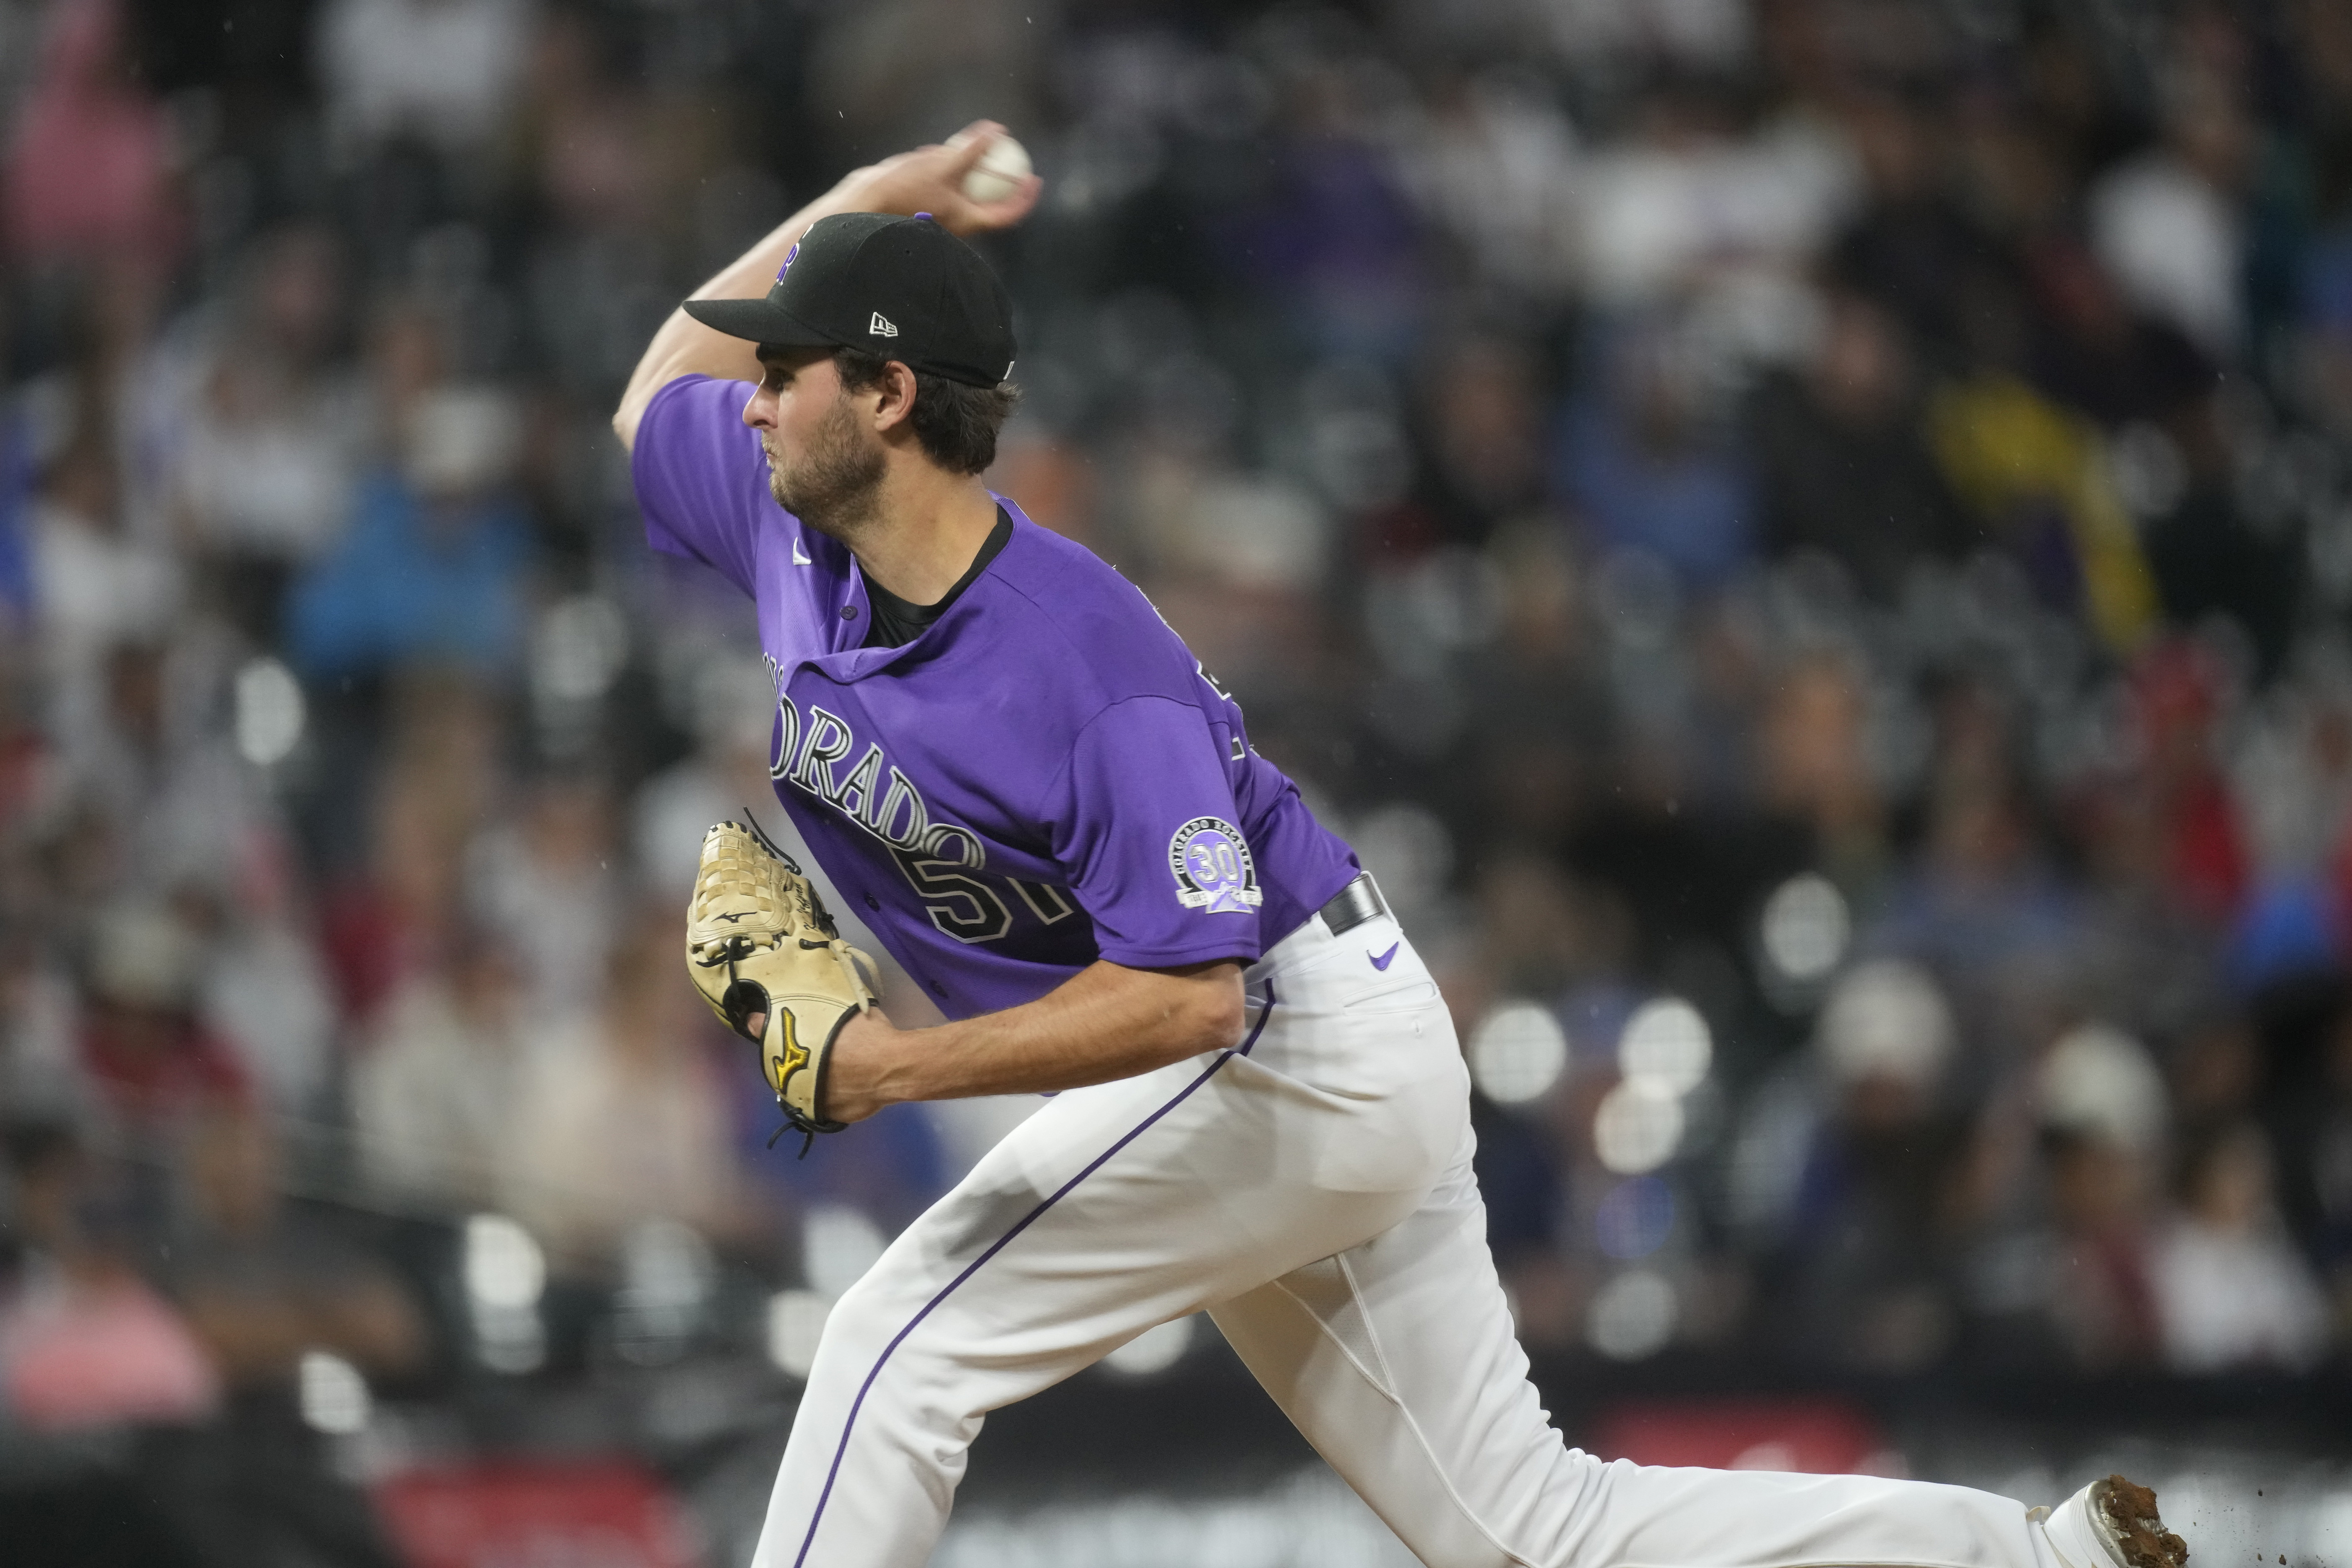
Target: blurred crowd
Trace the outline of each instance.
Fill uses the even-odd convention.
[[[950,0],[0,0],[0,1429],[285,1415],[332,1431],[354,1397],[781,1342],[815,1308],[1004,1124],[992,1108],[900,1108],[793,1159],[747,1055],[699,1010],[677,968],[680,910],[704,826],[766,796],[767,687],[745,606],[710,575],[647,552],[608,415],[645,340],[687,289],[848,168],[991,115],[1027,142],[1047,183],[1039,214],[988,246],[1019,300],[1023,400],[991,483],[1135,577],[1247,710],[1254,740],[1357,847],[1445,980],[1475,1072],[1491,1237],[1531,1345],[1627,1359],[1694,1345],[1835,1371],[2307,1372],[2352,1340],[2352,11],[2323,0],[1494,0],[1333,5]]]

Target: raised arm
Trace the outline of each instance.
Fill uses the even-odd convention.
[[[695,291],[692,299],[755,298],[767,293],[792,247],[812,224],[840,212],[880,212],[907,216],[926,211],[959,235],[1012,226],[1034,206],[1042,184],[1035,176],[1027,176],[1014,195],[992,204],[972,201],[961,193],[965,176],[1005,129],[984,120],[968,127],[945,143],[919,147],[850,173],[825,195],[797,212]],[[654,395],[672,379],[695,374],[751,382],[761,378],[754,344],[711,331],[678,309],[657,330],[632,375],[612,423],[624,447],[633,448],[638,425]]]

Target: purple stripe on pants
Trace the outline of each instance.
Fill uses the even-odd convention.
[[[803,1568],[839,1472],[854,1426],[865,1399],[895,1350],[933,1310],[1001,1250],[1111,1158],[1205,1084],[1234,1055],[1248,1055],[1273,1013],[1276,999],[1268,983],[1264,1007],[1241,1046],[1220,1053],[1214,1061],[1187,1086],[1127,1133],[1023,1217],[938,1292],[885,1347],[856,1394],[802,1546],[794,1560],[794,1568]]]

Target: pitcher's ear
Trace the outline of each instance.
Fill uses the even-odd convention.
[[[919,391],[915,372],[903,362],[890,361],[875,388],[880,394],[874,421],[877,431],[889,430],[910,418]]]

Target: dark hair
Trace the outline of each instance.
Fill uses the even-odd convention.
[[[999,432],[1019,400],[1020,389],[1010,381],[984,388],[922,372],[915,372],[916,395],[911,418],[914,433],[925,454],[941,468],[959,474],[980,474],[994,462]],[[878,382],[891,361],[858,348],[840,347],[832,355],[844,391],[859,391]]]

